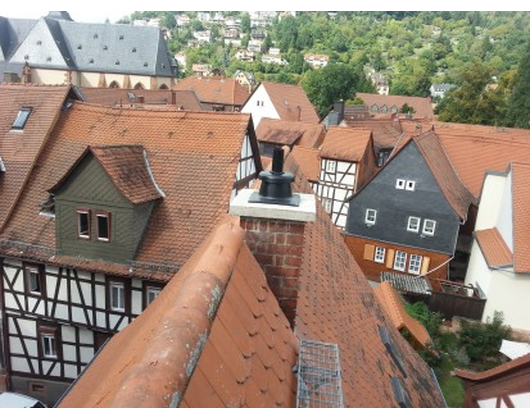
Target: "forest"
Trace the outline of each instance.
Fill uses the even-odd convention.
[[[530,128],[530,98],[526,95],[530,87],[530,12],[480,12],[476,11],[456,12],[314,12],[278,13],[263,26],[255,26],[249,12],[208,12],[211,17],[222,15],[223,19],[238,22],[240,46],[226,42],[224,20],[199,18],[199,12],[169,12],[134,12],[128,20],[159,18],[161,27],[166,30],[169,48],[172,54],[183,52],[186,56],[186,66],[179,69],[179,78],[188,75],[194,63],[210,64],[214,68],[223,69],[228,77],[238,70],[252,72],[257,82],[267,80],[285,83],[301,84],[321,115],[326,113],[333,101],[339,99],[352,100],[357,92],[374,92],[375,88],[365,75],[370,70],[375,71],[388,81],[390,94],[427,97],[432,84],[448,83],[455,86],[435,108],[440,120],[467,123]],[[240,61],[235,58],[236,52],[247,47],[258,34],[261,39],[261,48],[253,61]],[[329,64],[319,69],[313,68],[303,60],[306,53],[329,55]],[[280,48],[281,56],[288,64],[281,65],[262,62],[259,56],[267,53],[270,48]],[[209,30],[209,40],[201,45],[194,41],[194,32]],[[185,14],[190,18],[189,24],[177,26],[176,17]]]

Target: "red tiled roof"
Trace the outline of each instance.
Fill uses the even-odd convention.
[[[191,111],[201,111],[202,107],[198,98],[194,91],[186,90],[150,89],[127,89],[105,88],[92,88],[85,87],[79,88],[86,102],[109,106],[130,107],[138,107],[142,108],[156,105],[161,106],[167,105],[180,110]]]
[[[320,120],[313,106],[302,87],[297,85],[284,84],[269,82],[261,82],[267,92],[281,120],[296,121],[318,124]]]
[[[0,84],[0,156],[4,162],[7,171],[0,176],[0,230],[6,221],[25,185],[36,159],[47,140],[50,132],[53,128],[60,113],[62,105],[70,92],[71,86],[43,86],[4,84]],[[12,130],[12,126],[19,112],[22,107],[31,107],[32,111],[23,130]]]
[[[168,284],[154,302],[129,326],[113,338],[87,369],[61,402],[59,407],[167,407],[172,404],[183,407],[293,407],[296,393],[296,380],[291,368],[296,363],[297,340],[268,285],[263,273],[243,240],[244,233],[235,218],[222,224],[209,236],[186,264]]]
[[[476,203],[476,199],[463,184],[453,167],[444,150],[436,133],[432,131],[428,131],[412,139],[419,148],[427,163],[450,205],[462,220],[466,220],[468,211],[470,204]]]
[[[319,124],[311,124],[293,121],[279,120],[268,118],[262,118],[256,130],[256,136],[259,141],[279,144],[291,146],[295,144],[307,147],[319,147],[322,142],[325,135],[325,129],[323,125]]]
[[[299,146],[295,146],[291,153],[303,172],[306,176],[308,180],[314,182],[318,181],[320,170],[320,164],[319,151],[318,149]]]
[[[472,381],[487,381],[499,376],[509,375],[514,371],[521,368],[527,367],[530,363],[530,354],[523,356],[507,362],[501,365],[489,370],[481,372],[474,372],[465,370],[457,369],[455,372],[456,376],[460,377],[460,378]]]
[[[227,211],[243,141],[250,123],[250,115],[230,113],[195,113],[129,109],[113,109],[92,105],[77,103],[63,113],[38,161],[27,186],[0,238],[52,249],[56,247],[55,220],[37,214],[41,202],[47,199],[47,190],[54,186],[89,146],[121,145],[140,144],[145,148],[154,179],[167,197],[154,209],[136,257],[136,261],[174,266],[182,265]],[[172,272],[152,270],[145,272],[149,278],[167,280]],[[35,248],[18,257],[44,258]],[[8,247],[1,247],[2,253],[19,252]],[[86,265],[80,259],[79,264]]]
[[[81,157],[68,171],[55,187],[51,188],[50,193],[61,186],[72,172],[79,162],[87,153],[91,153],[99,162],[112,181],[125,198],[134,204],[139,204],[162,198],[163,194],[158,188],[151,174],[145,151],[142,146],[121,145],[119,146],[100,146],[88,147],[85,153]]]
[[[403,133],[399,119],[393,120],[386,118],[385,119],[377,118],[353,120],[348,119],[346,114],[347,106],[345,109],[345,115],[344,122],[350,127],[368,129],[372,131],[372,135],[374,140],[374,144],[377,149],[384,149],[393,148],[401,137]]]
[[[382,306],[386,311],[398,332],[405,327],[415,340],[423,346],[425,347],[431,343],[430,337],[424,326],[418,321],[410,316],[404,307],[398,294],[389,282],[384,282],[377,286],[374,290],[375,295]]]
[[[513,226],[514,268],[516,273],[530,273],[530,245],[529,241],[530,235],[530,220],[528,219],[530,206],[530,164],[525,164],[516,162],[512,164],[512,183],[513,205]]]
[[[481,230],[475,232],[475,237],[485,258],[487,263],[490,268],[497,268],[509,266],[512,266],[514,258],[510,250],[496,227],[489,229]]]
[[[385,95],[362,93],[357,93],[355,97],[362,99],[371,112],[371,106],[376,105],[380,108],[386,105],[389,111],[395,105],[400,111],[404,105],[407,104],[414,109],[414,117],[434,119],[434,114],[430,98],[413,97],[407,96]]]
[[[217,76],[202,77],[202,76],[193,75],[177,83],[176,89],[181,90],[193,90],[197,95],[202,103],[220,104],[238,106],[242,106],[246,101],[250,95],[246,89],[244,88],[234,79]]]
[[[331,126],[326,134],[320,153],[320,157],[356,162],[361,161],[365,153],[367,148],[371,146],[371,131],[364,129],[356,129],[348,127],[343,127]]]
[[[312,339],[338,344],[343,378],[344,407],[397,407],[390,380],[393,375],[400,378],[415,407],[443,406],[441,396],[431,375],[431,370],[396,330],[378,303],[371,287],[344,243],[343,238],[321,206],[317,206],[317,221],[306,225],[304,251],[299,281],[300,285],[295,330],[300,338]],[[385,326],[402,357],[407,376],[403,376],[384,347],[378,332],[378,326]],[[295,191],[312,193],[307,179],[294,159],[289,155],[286,160],[286,169],[295,174]]]

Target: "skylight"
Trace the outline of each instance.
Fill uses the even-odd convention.
[[[27,122],[32,111],[32,108],[28,107],[22,107],[18,113],[12,127],[14,129],[23,130]]]

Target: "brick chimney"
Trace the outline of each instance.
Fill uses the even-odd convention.
[[[299,288],[299,280],[304,248],[306,223],[316,220],[316,211],[315,196],[311,194],[291,194],[291,184],[294,178],[292,174],[283,172],[283,150],[276,148],[274,152],[272,171],[262,171],[259,176],[262,182],[259,193],[251,189],[244,189],[231,201],[229,214],[240,216],[241,227],[246,230],[246,242],[264,272],[270,287],[277,299],[282,310],[293,328],[295,323],[297,303]]]

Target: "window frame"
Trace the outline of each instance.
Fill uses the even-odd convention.
[[[44,277],[45,273],[42,265],[23,263],[23,271],[25,287],[26,293],[34,296],[45,297],[45,284]],[[34,290],[32,286],[32,279],[31,274],[36,274],[37,278],[38,290]]]
[[[44,324],[37,324],[38,350],[41,358],[49,360],[57,360],[61,359],[61,354],[62,344],[60,332],[60,327],[52,325]],[[51,353],[50,350],[54,350]]]
[[[91,209],[80,208],[76,209],[77,221],[77,238],[86,240],[90,240],[91,238]],[[82,214],[87,216],[88,230],[87,228],[88,234],[86,235],[82,235],[81,232],[81,222],[80,217]]]
[[[421,273],[421,269],[423,261],[423,257],[422,255],[414,254],[410,254],[408,264],[408,272],[412,274],[418,275]],[[412,266],[414,262],[415,269],[417,265],[417,270],[413,270]]]
[[[331,214],[333,205],[332,200],[331,198],[323,197],[322,200],[322,205],[327,214]]]
[[[405,189],[406,181],[405,179],[397,178],[396,181],[395,188],[400,190],[404,190]]]
[[[16,117],[14,121],[13,122],[11,129],[16,130],[24,130],[25,127],[33,111],[33,108],[28,106],[22,106],[18,112]]]
[[[158,297],[162,290],[162,287],[159,286],[152,283],[147,283],[145,284],[144,285],[144,309],[146,308]],[[150,293],[150,292],[154,292],[152,291],[156,291],[156,296],[151,300],[149,299]]]
[[[108,281],[107,294],[108,298],[107,301],[109,310],[122,313],[128,312],[129,305],[128,292],[125,281],[120,280],[115,278],[110,278]],[[113,292],[115,288],[121,289],[121,299],[122,307],[118,306],[114,306],[114,299]]]
[[[416,182],[412,180],[406,180],[405,189],[407,191],[415,191],[415,186]]]
[[[423,225],[422,232],[423,235],[432,236],[434,236],[437,222],[435,220],[429,219],[424,219]],[[430,223],[432,223],[432,231],[429,229],[427,229],[427,225]]]
[[[405,272],[407,267],[407,253],[403,251],[397,250],[396,251],[394,256],[393,269],[397,271]]]
[[[337,162],[336,160],[328,159],[326,161],[326,172],[331,172],[335,173],[337,169]]]
[[[384,247],[376,246],[374,252],[374,262],[383,264],[385,263],[386,253],[386,248]]]
[[[421,218],[414,216],[409,216],[407,226],[407,231],[415,233],[419,233],[421,224]],[[411,224],[412,221],[417,221],[416,228],[412,227]]]
[[[96,211],[95,215],[96,219],[96,239],[101,242],[111,242],[111,213],[106,211]],[[100,236],[100,231],[99,218],[105,217],[107,220],[107,232],[108,236],[104,237]]]
[[[375,209],[367,208],[365,214],[365,224],[369,225],[371,226],[376,224],[377,218],[377,210]],[[371,220],[370,214],[373,214],[373,220]]]

